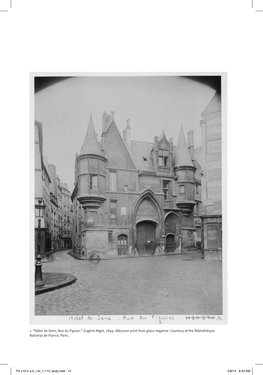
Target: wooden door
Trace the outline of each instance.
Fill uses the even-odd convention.
[[[126,255],[128,251],[128,247],[127,236],[125,235],[119,235],[118,238],[118,255]]]
[[[156,225],[150,222],[142,222],[137,225],[137,250],[140,256],[141,255],[149,254],[153,254],[155,253],[156,241]]]
[[[174,252],[175,248],[175,236],[172,234],[170,234],[166,236],[166,244],[165,248],[167,254],[168,253]]]

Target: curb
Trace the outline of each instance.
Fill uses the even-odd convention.
[[[44,273],[43,276],[43,278],[47,277],[49,275],[55,275],[64,276],[66,280],[67,281],[62,281],[57,283],[57,284],[44,285],[43,287],[36,287],[35,290],[35,295],[41,294],[58,289],[68,286],[76,282],[77,280],[78,279],[74,276],[70,274],[61,273],[61,274],[48,273]]]

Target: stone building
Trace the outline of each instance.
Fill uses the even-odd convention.
[[[52,164],[48,165],[49,174],[51,179],[50,188],[50,193],[51,215],[51,221],[50,230],[52,238],[52,251],[60,248],[59,243],[59,210],[58,189],[58,181],[56,171],[56,166]]]
[[[71,247],[72,231],[73,231],[72,222],[72,204],[70,198],[70,193],[66,183],[62,183],[56,172],[56,166],[52,164],[48,164],[47,158],[43,156],[43,136],[42,123],[38,121],[35,121],[35,203],[36,208],[39,204],[39,200],[44,207],[40,221],[41,243],[41,255],[54,250],[59,250],[64,247],[68,248]],[[38,210],[35,208],[35,244],[36,250],[38,245],[39,225]],[[70,208],[66,208],[67,216],[66,220],[63,220],[62,210],[65,215],[65,205]]]
[[[222,142],[221,119],[221,94],[217,92],[216,93],[202,113],[202,119],[200,123],[202,138],[202,158],[201,162],[202,168],[202,213],[203,241],[204,259],[222,259]]]
[[[200,122],[202,138],[202,184],[202,188],[203,214],[222,214],[222,162],[221,137],[222,139],[221,130],[221,95],[217,92],[202,113],[202,119]]]
[[[61,183],[62,203],[61,210],[62,208],[62,232],[61,236],[62,244],[62,248],[72,248],[72,244],[73,222],[73,206],[71,200],[71,194],[66,183]]]
[[[51,181],[45,161],[46,160],[43,155],[43,134],[42,125],[39,121],[35,121],[35,127],[34,131],[35,139],[35,202],[35,252],[39,251],[38,250],[38,236],[40,236],[40,252],[42,256],[51,249],[51,241],[49,229],[50,228],[51,218],[49,195],[50,194],[49,187]],[[40,204],[44,206],[41,219],[39,217],[39,211],[37,208]]]
[[[105,258],[115,256],[142,255],[162,253],[180,253],[195,248],[196,236],[196,227],[194,219],[194,208],[201,200],[200,187],[200,179],[196,178],[196,171],[200,166],[194,159],[193,132],[188,133],[188,146],[182,127],[176,147],[171,137],[168,141],[164,132],[159,136],[154,137],[153,142],[132,141],[130,120],[128,120],[122,137],[116,125],[113,112],[109,115],[104,111],[102,118],[102,134],[100,144],[95,133],[91,115],[85,138],[80,153],[75,160],[75,186],[72,196],[74,216],[74,245],[83,256],[88,258],[93,252]]]
[[[56,166],[49,163],[48,167],[51,180],[50,189],[51,216],[51,224],[50,229],[52,236],[52,250],[58,250],[64,248],[72,248],[72,234],[73,230],[72,223],[72,203],[70,197],[70,193],[68,189],[67,184],[61,182],[59,177],[56,172]]]

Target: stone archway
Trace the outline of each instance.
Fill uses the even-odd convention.
[[[133,221],[133,244],[138,248],[138,238],[139,240],[139,245],[141,254],[145,253],[154,254],[156,246],[156,243],[160,243],[160,226],[162,214],[161,209],[159,203],[151,189],[146,189],[136,203],[134,208]],[[148,244],[146,247],[146,243]],[[144,242],[149,241],[151,242]]]

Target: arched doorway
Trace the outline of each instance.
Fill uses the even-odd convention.
[[[165,221],[165,229],[166,241],[165,248],[167,253],[175,252],[179,247],[180,224],[180,223],[179,219],[177,215],[173,213],[171,213],[166,216]]]
[[[153,254],[155,253],[156,243],[156,224],[150,221],[142,221],[137,224],[137,250],[140,256],[141,255],[149,254]]]
[[[175,238],[174,234],[168,234],[166,237],[166,242],[165,247],[166,253],[171,253],[175,251]]]
[[[118,255],[126,255],[128,251],[128,246],[127,235],[126,235],[123,234],[118,236],[118,243],[117,241],[118,247]]]

